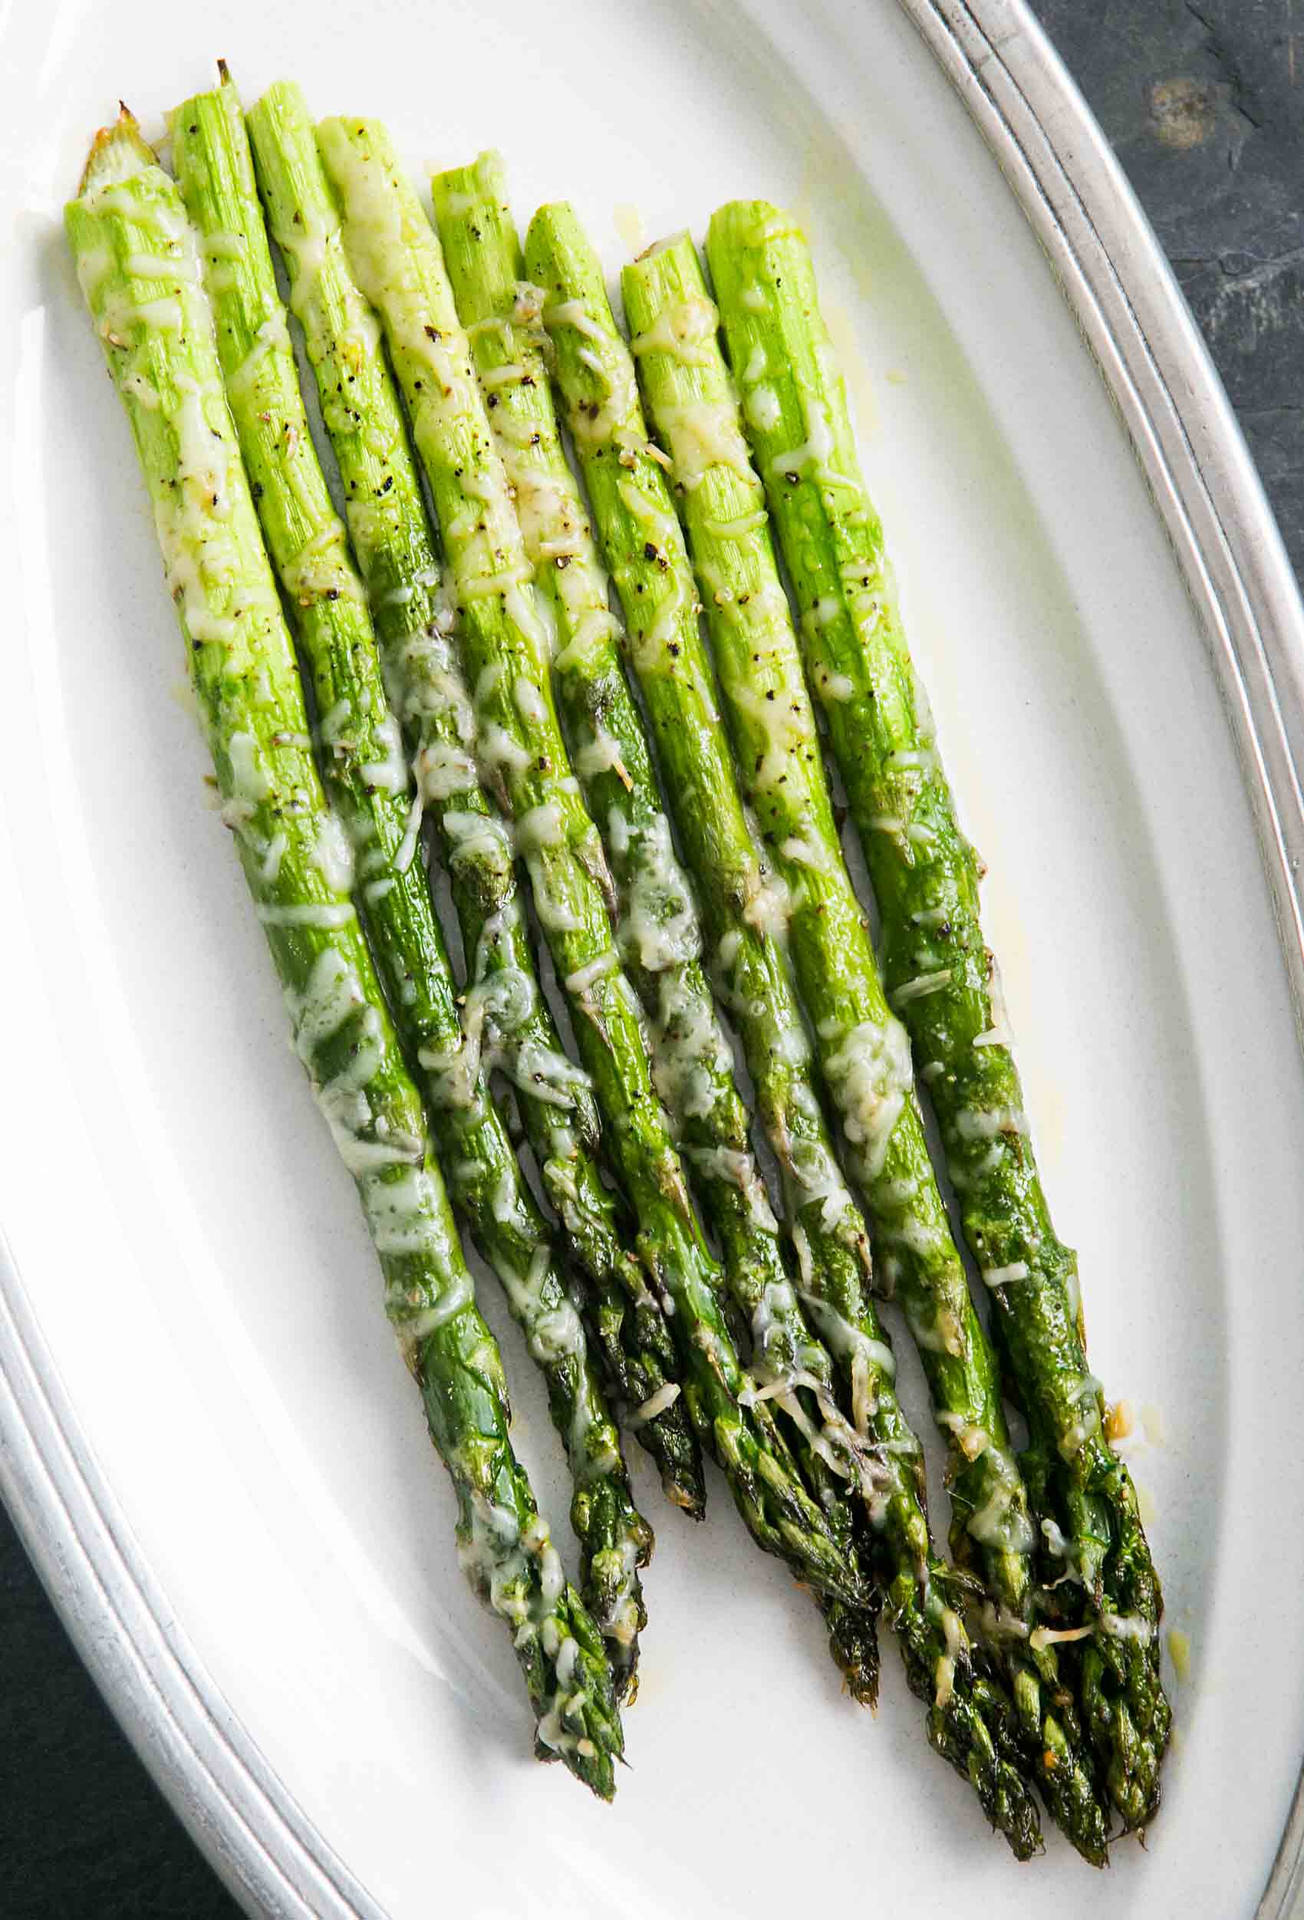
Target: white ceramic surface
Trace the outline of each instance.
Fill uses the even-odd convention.
[[[35,1327],[132,1551],[149,1570],[167,1631],[211,1679],[233,1721],[377,1908],[399,1920],[451,1907],[469,1917],[790,1915],[795,1908],[1105,1920],[1254,1914],[1287,1816],[1304,1741],[1304,1537],[1296,1525],[1304,1323],[1304,1071],[1251,809],[1203,632],[1115,411],[1042,255],[982,138],[903,12],[889,0],[820,9],[805,28],[775,3],[477,0],[217,4],[184,16],[151,0],[60,0],[0,24],[9,233],[0,305],[9,603],[0,811],[5,1098],[0,1102],[0,1217]],[[616,269],[636,210],[648,238],[704,219],[728,195],[760,192],[795,205],[808,221],[838,343],[849,356],[865,469],[888,526],[910,628],[968,827],[992,866],[985,893],[1046,1178],[1062,1233],[1080,1248],[1094,1369],[1138,1410],[1129,1449],[1168,1593],[1168,1624],[1190,1637],[1164,1810],[1146,1849],[1122,1844],[1107,1877],[1092,1876],[1053,1835],[1040,1864],[1018,1870],[957,1780],[928,1752],[889,1643],[877,1722],[840,1699],[814,1610],[747,1542],[716,1477],[708,1523],[696,1532],[663,1507],[635,1452],[639,1489],[658,1528],[640,1701],[627,1720],[631,1767],[609,1812],[528,1756],[528,1724],[508,1646],[459,1581],[451,1547],[452,1506],[387,1327],[362,1223],[286,1042],[281,1004],[204,778],[178,644],[125,427],[80,303],[57,221],[92,130],[124,94],[151,132],[171,102],[210,81],[209,55],[225,54],[246,96],[293,72],[318,110],[382,113],[416,173],[500,145],[522,221],[541,198],[572,197]],[[516,1389],[518,1440],[563,1536],[560,1462],[523,1346],[485,1285]],[[132,1728],[166,1774],[166,1740],[142,1713]],[[923,1416],[918,1370],[899,1337],[908,1406]]]

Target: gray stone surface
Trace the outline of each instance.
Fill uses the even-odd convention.
[[[1031,2],[1103,126],[1141,199],[1202,327],[1274,504],[1297,573],[1304,569],[1304,100],[1304,0],[1037,0]]]
[[[237,1910],[172,1815],[120,1732],[63,1632],[0,1504],[0,1914],[7,1920],[212,1920],[237,1920]]]
[[[1304,0],[1033,0],[1033,5],[1115,145],[1201,322],[1271,493],[1297,568],[1304,565],[1304,100]],[[10,1920],[233,1920],[234,1908],[153,1789],[80,1668],[0,1508],[0,1911]]]

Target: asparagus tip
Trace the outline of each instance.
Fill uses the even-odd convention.
[[[113,124],[100,128],[95,135],[79,183],[79,195],[94,187],[127,179],[144,167],[156,164],[156,156],[140,134],[138,121],[121,99],[118,117]]]
[[[485,148],[478,155],[474,164],[474,171],[485,191],[500,200],[506,198],[506,170],[502,154],[497,148]]]
[[[661,1479],[663,1492],[670,1503],[692,1520],[699,1521],[704,1520],[706,1507],[706,1490],[700,1467],[676,1465],[663,1468]]]
[[[685,241],[691,241],[691,237],[687,229],[682,229],[675,233],[657,240],[651,243],[635,256],[635,265],[642,261],[653,258]]]

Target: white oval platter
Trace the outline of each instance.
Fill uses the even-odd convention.
[[[1294,1795],[1304,1741],[1304,1534],[1294,1520],[1304,1427],[1304,1072],[1292,1003],[1299,986],[1303,614],[1270,515],[1189,317],[1102,138],[1019,0],[549,0],[216,1],[201,12],[144,0],[49,0],[0,24],[7,271],[0,287],[7,686],[0,791],[4,1099],[0,1103],[0,1487],[85,1659],[178,1810],[251,1914],[663,1919],[849,1911],[1104,1920],[1288,1915],[1301,1875]],[[640,1695],[614,1809],[533,1762],[510,1652],[460,1582],[450,1542],[452,1507],[383,1317],[363,1229],[284,1038],[282,1009],[219,822],[203,801],[203,753],[180,691],[183,667],[130,449],[65,257],[58,219],[90,134],[124,93],[146,124],[208,80],[221,53],[249,98],[281,73],[299,77],[319,110],[382,113],[416,173],[501,146],[522,218],[543,198],[572,197],[616,269],[636,218],[648,237],[704,221],[728,195],[766,193],[804,215],[853,379],[859,434],[967,824],[991,865],[986,897],[1056,1218],[1080,1251],[1095,1370],[1138,1410],[1129,1450],[1188,1664],[1172,1671],[1177,1731],[1161,1819],[1095,1877],[1060,1842],[1019,1870],[926,1744],[889,1649],[877,1722],[840,1699],[813,1608],[749,1547],[717,1479],[707,1525],[694,1532],[638,1483],[659,1530]],[[540,1393],[491,1296],[516,1385],[518,1438],[555,1517],[566,1503]],[[909,1405],[922,1414],[917,1373],[902,1353]]]

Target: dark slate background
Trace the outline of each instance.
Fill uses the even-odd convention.
[[[1200,323],[1269,491],[1297,574],[1304,566],[1304,91],[1304,4],[1299,0],[1031,0],[1038,14],[1099,118],[1143,203]]]
[[[1266,482],[1297,570],[1304,561],[1304,138],[1304,0],[1031,0],[1093,106],[1150,215],[1206,336]],[[232,1920],[235,1908],[165,1807],[78,1663],[0,1508],[0,1911],[10,1920]]]

